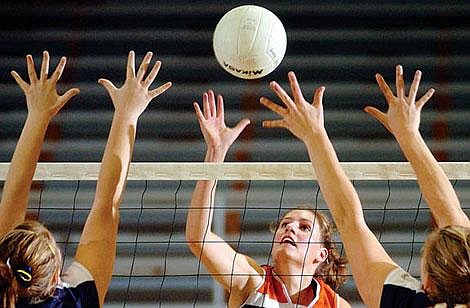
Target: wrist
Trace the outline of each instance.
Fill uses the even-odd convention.
[[[53,116],[47,114],[41,113],[28,112],[27,116],[26,121],[31,123],[35,125],[36,126],[43,127],[47,128],[47,127],[51,121]]]
[[[322,141],[326,139],[327,140],[329,139],[326,130],[324,127],[320,130],[314,130],[307,132],[307,133],[303,139],[303,141],[307,146],[312,145],[317,145],[321,143]]]
[[[227,150],[220,147],[212,147],[208,146],[207,149],[205,159],[204,161],[207,162],[223,162],[225,159],[225,155],[226,157]]]
[[[139,117],[138,115],[131,114],[127,112],[121,112],[117,110],[115,110],[113,117],[113,121],[118,121],[124,123],[130,124],[132,125],[136,125],[137,122]]]
[[[413,142],[418,139],[420,139],[422,138],[420,133],[419,130],[415,129],[417,130],[412,130],[398,131],[393,133],[393,134],[395,138],[399,143],[404,142]]]

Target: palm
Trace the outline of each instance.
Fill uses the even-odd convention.
[[[324,87],[318,88],[315,92],[313,101],[310,105],[304,98],[296,77],[294,73],[290,72],[288,76],[292,93],[292,99],[277,82],[271,82],[271,88],[283,103],[283,106],[277,104],[266,97],[262,97],[260,102],[283,118],[276,120],[269,120],[263,121],[263,126],[272,128],[277,127],[282,127],[287,129],[294,135],[301,140],[305,142],[312,133],[318,134],[324,130],[324,120],[322,102]]]
[[[99,79],[99,83],[107,90],[113,102],[116,112],[130,117],[137,118],[140,116],[147,107],[151,100],[167,90],[171,86],[171,82],[168,82],[153,90],[149,90],[150,85],[153,83],[159,71],[161,64],[160,60],[156,62],[146,77],[145,76],[153,54],[152,52],[147,52],[141,64],[137,73],[135,71],[135,52],[129,51],[126,75],[126,79],[123,86],[120,88],[115,87],[113,83],[106,79]]]
[[[31,55],[27,55],[26,59],[29,79],[29,83],[23,80],[15,70],[11,72],[12,75],[25,94],[27,102],[27,106],[29,114],[51,117],[55,115],[64,105],[64,104],[79,92],[78,88],[74,88],[69,90],[61,96],[57,93],[56,85],[63,71],[66,61],[65,57],[61,58],[54,72],[49,77],[49,64],[50,58],[48,52],[44,50],[41,68],[39,75],[36,73],[33,59]]]
[[[233,129],[226,127],[224,121],[219,118],[214,118],[205,120],[201,124],[201,128],[206,144],[210,147],[220,147],[225,145],[230,146],[234,141],[237,137],[239,133],[235,132]]]
[[[194,103],[197,118],[206,143],[209,149],[221,150],[221,152],[225,153],[231,145],[249,123],[249,120],[245,119],[240,121],[235,127],[230,128],[225,125],[224,115],[223,98],[219,95],[217,99],[217,105],[216,107],[215,96],[212,90],[203,94],[203,112],[197,103]]]
[[[410,87],[410,90],[408,96],[405,95],[405,90],[402,67],[399,64],[396,68],[396,81],[397,95],[394,94],[388,85],[380,74],[376,74],[376,79],[379,86],[386,99],[389,108],[386,113],[379,111],[376,107],[367,106],[364,110],[382,123],[389,131],[397,137],[397,136],[411,132],[418,131],[420,122],[420,113],[423,106],[431,97],[434,93],[434,89],[430,89],[418,100],[416,100],[416,95],[418,91],[421,75],[421,71],[416,71],[414,79]]]

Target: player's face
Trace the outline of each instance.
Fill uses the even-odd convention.
[[[319,226],[316,222],[315,216],[313,212],[308,210],[293,210],[285,215],[280,222],[275,234],[273,249],[272,253],[275,260],[279,257],[288,257],[286,258],[300,261],[303,265],[304,259],[306,264],[312,264],[318,261],[323,261],[324,256],[318,256],[324,251],[322,237],[320,233]]]

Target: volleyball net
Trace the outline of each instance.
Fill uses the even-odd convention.
[[[126,193],[121,206],[121,219],[118,240],[115,270],[105,307],[224,307],[226,295],[188,248],[185,236],[185,220],[196,180],[219,179],[215,200],[213,230],[240,252],[249,255],[262,265],[271,261],[270,254],[273,238],[270,228],[286,210],[307,204],[328,216],[328,209],[323,199],[312,167],[310,163],[131,163]],[[432,227],[432,218],[418,188],[415,175],[408,163],[358,163],[341,163],[347,175],[353,182],[362,201],[366,221],[392,258],[419,279],[419,254],[426,234]],[[54,234],[68,263],[75,252],[83,225],[93,201],[100,163],[39,163],[34,178],[29,207],[28,217],[42,221]],[[457,192],[466,213],[470,215],[470,163],[464,162],[440,163]],[[340,294],[352,303],[360,303],[352,278],[347,283],[339,290]],[[0,162],[0,181],[4,182],[9,164]],[[341,239],[336,235],[338,249],[343,253]]]

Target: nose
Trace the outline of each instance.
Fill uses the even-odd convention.
[[[295,223],[293,222],[291,222],[287,224],[285,228],[287,230],[285,231],[290,231],[295,234]]]

